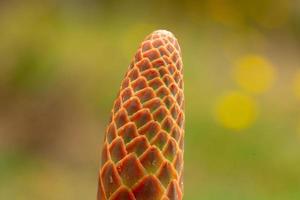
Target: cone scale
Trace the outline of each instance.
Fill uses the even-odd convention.
[[[181,200],[183,196],[183,175],[184,115],[183,70],[180,48],[176,39],[172,33],[162,30],[158,30],[147,36],[138,49],[129,67],[121,84],[120,90],[113,106],[110,121],[107,127],[102,152],[102,159],[99,174],[98,195],[97,200]]]

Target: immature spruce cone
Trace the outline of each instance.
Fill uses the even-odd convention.
[[[181,200],[183,195],[183,183],[182,179],[183,163],[184,125],[184,103],[182,65],[180,48],[175,37],[169,32],[163,30],[159,30],[152,33],[143,41],[134,58],[122,82],[119,94],[114,103],[110,121],[106,132],[102,154],[102,163],[99,174],[98,200]]]

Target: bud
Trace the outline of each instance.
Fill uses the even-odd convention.
[[[181,200],[183,197],[183,175],[184,115],[183,70],[180,48],[176,39],[172,33],[162,30],[158,30],[149,35],[141,44],[136,53],[121,84],[120,90],[112,108],[111,118],[106,130],[104,143],[102,151],[102,160],[99,173],[98,200]]]

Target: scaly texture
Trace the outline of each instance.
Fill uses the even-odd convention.
[[[106,131],[102,154],[102,162],[99,174],[98,200],[181,200],[183,195],[183,183],[182,179],[183,163],[184,128],[184,114],[183,69],[180,48],[175,37],[170,32],[162,30],[158,30],[149,35],[142,43],[136,53],[122,82],[120,91],[114,103],[110,121]]]

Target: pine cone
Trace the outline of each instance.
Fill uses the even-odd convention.
[[[180,48],[174,35],[168,31],[158,30],[149,35],[142,43],[136,53],[122,82],[120,91],[114,103],[110,121],[106,131],[102,154],[102,162],[99,173],[98,200],[181,200],[183,195],[183,179],[182,181],[183,161],[184,131],[184,114],[183,69]]]

